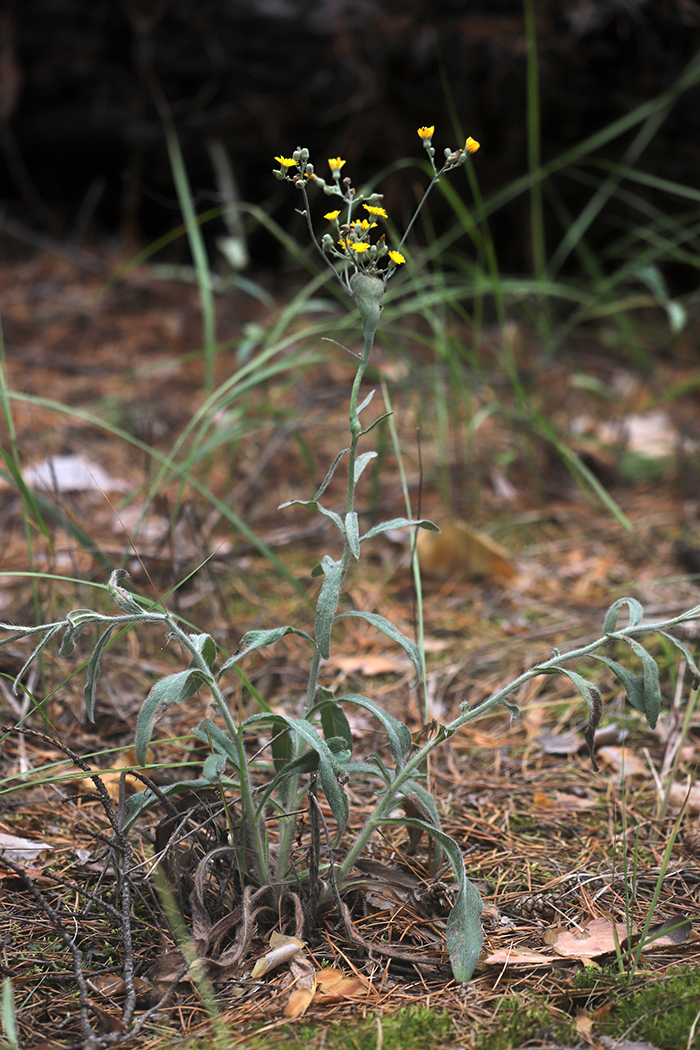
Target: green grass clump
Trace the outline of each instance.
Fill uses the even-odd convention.
[[[435,1011],[423,1005],[399,1009],[395,1014],[378,1017],[372,1015],[358,1022],[349,1021],[284,1026],[257,1036],[251,1032],[250,1040],[243,1044],[236,1039],[235,1050],[309,1050],[323,1047],[323,1050],[375,1050],[379,1045],[384,1050],[436,1050],[448,1043],[453,1034],[452,1022],[446,1011]],[[208,1039],[178,1044],[178,1050],[229,1050],[230,1043],[220,1037],[214,1044]]]
[[[424,1006],[401,1008],[397,1013],[380,1019],[382,1037],[381,1044],[383,1050],[432,1050],[442,1045],[452,1035],[452,1024],[447,1013],[434,1011]],[[324,1050],[377,1050],[379,1026],[376,1017],[371,1016],[356,1025],[338,1024],[325,1028]],[[305,1025],[302,1029],[286,1029],[284,1042],[285,1050],[306,1050],[322,1037],[324,1028]],[[251,1045],[251,1050],[262,1050],[270,1045],[267,1039]]]
[[[572,1045],[579,1040],[575,1033],[573,1020],[552,1009],[545,996],[513,995],[499,1005],[495,1028],[488,1033],[478,1036],[476,1042],[476,1050],[512,1050],[534,1039],[552,1038],[562,1045]]]
[[[625,1037],[634,1041],[646,1041],[660,1050],[676,1050],[680,1047],[700,1047],[700,1026],[696,1030],[694,1038],[689,1044],[690,1031],[697,1017],[700,1000],[700,969],[690,966],[675,967],[668,975],[645,978],[644,985],[636,990],[631,989],[625,994],[621,985],[621,975],[597,974],[588,986],[595,997],[604,990],[603,1002],[612,998],[614,1002],[613,1009],[601,1029],[605,1028],[607,1034],[615,1038]],[[580,975],[579,980],[584,981],[584,975]]]

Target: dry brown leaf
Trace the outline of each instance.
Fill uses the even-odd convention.
[[[117,756],[109,769],[105,770],[95,769],[90,772],[98,775],[111,798],[116,801],[119,797],[120,779],[125,769],[135,769],[142,772],[142,768],[137,762],[134,748],[130,748]],[[90,774],[76,767],[70,767],[60,773],[60,781],[66,783],[82,794],[98,794],[98,789]],[[144,789],[144,784],[137,777],[127,774],[125,778],[125,788],[128,795]],[[148,748],[146,758],[146,766],[156,761],[153,749]]]
[[[577,1015],[575,1022],[575,1029],[578,1036],[588,1043],[592,1043],[593,1020],[585,1011],[581,1011]]]
[[[367,654],[360,656],[349,655],[333,657],[329,662],[329,666],[334,666],[348,674],[358,673],[369,676],[393,673],[404,673],[412,669],[412,665],[408,659],[382,654]]]
[[[509,552],[487,536],[473,529],[463,521],[457,520],[440,525],[440,534],[419,529],[416,543],[421,571],[444,579],[453,576],[478,577],[492,577],[511,579],[516,575]]]
[[[328,1003],[341,1001],[367,995],[371,989],[369,983],[359,976],[349,976],[334,968],[330,967],[321,970],[316,973],[316,979],[317,997],[322,1001]]]
[[[302,1016],[308,1008],[314,997],[316,989],[316,972],[312,963],[307,957],[297,957],[291,962],[290,973],[294,986],[289,996],[284,1012],[286,1017],[295,1018]]]
[[[0,857],[5,856],[16,863],[29,863],[38,859],[45,852],[49,851],[54,847],[42,842],[37,842],[24,838],[5,833],[0,833]]]
[[[534,951],[526,952],[510,951],[506,949],[500,949],[487,957],[483,962],[486,965],[517,965],[540,966],[550,966],[557,962],[556,958],[550,955],[545,955]]]
[[[582,735],[573,731],[565,733],[558,733],[541,730],[537,736],[537,742],[546,754],[567,755],[575,754],[585,746],[585,742]]]
[[[700,811],[700,784],[695,784],[691,787],[689,793],[687,784],[675,782],[670,788],[669,799],[670,805],[675,809],[680,809],[688,796],[686,812],[689,815],[697,815]]]
[[[651,775],[645,761],[637,756],[627,748],[612,746],[605,746],[597,749],[596,756],[601,762],[611,767],[617,772],[624,772],[625,777],[646,777]]]
[[[545,809],[555,809],[569,811],[588,810],[596,804],[596,798],[592,795],[579,796],[566,792],[556,791],[551,796],[540,791],[534,791],[533,802],[535,806]]]
[[[124,994],[126,990],[126,986],[124,980],[120,975],[114,974],[99,974],[87,980],[88,987],[102,995],[108,997],[112,997]],[[134,987],[136,994],[140,996],[147,995],[151,989],[151,983],[138,977],[134,977]]]
[[[304,947],[304,942],[298,938],[284,935],[274,932],[270,936],[271,950],[256,961],[251,975],[253,979],[257,979],[274,969],[294,959]]]
[[[582,931],[578,930],[569,931],[562,929],[546,931],[545,940],[557,954],[569,958],[593,958],[616,951],[616,935],[618,946],[624,942],[628,934],[628,929],[625,923],[614,923],[604,918],[595,918]]]
[[[285,1006],[284,1013],[285,1017],[292,1018],[297,1018],[303,1015],[314,998],[315,989],[295,988],[291,993]]]

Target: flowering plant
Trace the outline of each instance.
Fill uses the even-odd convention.
[[[132,594],[123,586],[124,570],[112,573],[108,592],[122,613],[110,616],[87,609],[72,610],[63,620],[34,627],[0,624],[9,635],[0,645],[26,636],[40,639],[14,682],[18,691],[27,668],[51,640],[61,638],[60,655],[70,656],[87,626],[100,631],[87,667],[85,697],[88,718],[93,718],[102,655],[117,633],[133,625],[154,624],[178,641],[189,660],[189,667],[157,681],[143,702],[135,726],[135,759],[144,765],[156,720],[173,704],[189,704],[200,691],[208,692],[212,707],[192,733],[209,751],[199,780],[185,780],[159,788],[140,774],[148,789],[121,801],[115,836],[127,886],[131,863],[126,835],[141,815],[158,804],[171,809],[155,837],[164,863],[181,841],[176,835],[184,821],[169,797],[202,788],[218,791],[228,823],[224,836],[200,861],[193,877],[192,921],[205,952],[237,923],[235,943],[209,964],[243,966],[263,898],[274,914],[296,923],[297,936],[314,936],[320,918],[334,906],[350,940],[358,947],[410,962],[416,958],[394,946],[368,944],[355,927],[344,892],[355,878],[354,867],[378,829],[397,825],[432,836],[437,860],[445,853],[454,871],[456,890],[446,929],[447,947],[455,979],[470,980],[482,945],[480,894],[467,877],[460,845],[442,830],[439,810],[425,783],[426,760],[433,750],[459,730],[502,704],[514,716],[518,712],[510,697],[530,679],[540,675],[566,675],[590,710],[586,739],[593,759],[594,732],[603,710],[598,686],[566,665],[585,657],[602,662],[621,684],[631,702],[654,726],[661,702],[658,665],[639,639],[646,632],[659,632],[683,654],[697,687],[700,673],[689,650],[669,629],[700,617],[700,606],[672,619],[645,624],[641,605],[633,597],[617,600],[606,613],[602,637],[571,651],[555,654],[494,692],[473,710],[465,701],[455,717],[414,741],[409,727],[362,693],[337,695],[319,682],[323,661],[329,659],[333,630],[347,617],[358,617],[405,650],[420,680],[425,672],[420,648],[383,615],[353,608],[339,611],[346,574],[369,540],[401,526],[439,531],[430,521],[397,517],[364,530],[355,507],[355,491],[376,451],[359,451],[359,442],[374,429],[378,418],[363,428],[360,418],[372,401],[374,390],[357,403],[381,312],[385,284],[405,259],[401,251],[416,215],[396,249],[387,247],[385,233],[375,240],[373,231],[386,216],[379,194],[358,194],[341,174],[346,161],[339,157],[329,159],[332,182],[317,176],[306,149],[297,149],[291,157],[278,156],[277,178],[291,182],[302,194],[310,236],[336,278],[356,304],[363,323],[364,346],[349,396],[349,445],[338,452],[312,499],[290,501],[321,513],[334,524],[341,551],[323,555],[311,575],[321,579],[312,629],[286,625],[245,633],[235,654],[222,661],[212,635],[190,632],[177,616]],[[272,645],[291,633],[302,639],[311,651],[306,689],[293,711],[274,710],[260,699],[261,710],[240,721],[231,713],[228,675],[249,653]],[[353,735],[344,709],[357,707],[375,718],[385,741],[378,754],[353,759]],[[443,167],[436,169],[432,126],[417,130],[434,173],[415,215],[442,174],[462,164],[479,146],[469,137],[463,149],[446,151]],[[216,867],[226,866],[223,881],[235,895],[234,906],[216,924],[206,910],[202,889]],[[351,777],[375,782],[374,802],[360,830],[349,836],[350,799],[345,787]],[[314,183],[327,195],[341,198],[342,207],[324,215],[335,231],[316,240],[307,188]],[[347,502],[341,514],[321,503],[335,473],[347,454]],[[641,673],[633,673],[599,649],[624,642],[641,664]],[[332,817],[332,829],[317,797],[322,792]],[[353,219],[359,205],[365,214]]]
[[[418,128],[418,134],[424,146],[433,170],[433,178],[426,190],[397,248],[388,248],[384,233],[372,244],[371,231],[378,227],[377,219],[388,219],[388,214],[380,203],[384,196],[378,193],[358,194],[352,185],[350,178],[340,176],[346,161],[339,157],[327,159],[333,182],[328,182],[319,176],[309,158],[309,149],[298,147],[291,157],[279,156],[274,158],[281,166],[273,172],[278,179],[292,182],[303,193],[305,204],[304,212],[312,240],[320,253],[326,256],[333,272],[347,292],[355,298],[356,292],[352,284],[352,277],[357,273],[379,278],[385,283],[406,260],[401,249],[430,192],[443,174],[464,164],[468,155],[477,151],[481,145],[469,136],[463,149],[445,149],[443,166],[438,170],[435,163],[435,149],[432,144],[434,126]],[[332,223],[335,236],[327,231],[318,242],[311,220],[307,186],[312,183],[327,195],[341,197],[344,206],[325,213],[324,219]],[[353,214],[360,206],[368,214],[353,220]],[[339,260],[344,264],[339,273],[330,260]]]

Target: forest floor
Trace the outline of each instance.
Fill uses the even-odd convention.
[[[451,978],[444,937],[452,890],[450,870],[433,871],[428,846],[394,827],[370,850],[354,918],[366,941],[399,946],[395,957],[363,951],[329,921],[305,950],[317,972],[330,967],[344,976],[335,993],[319,987],[303,1018],[288,1020],[289,974],[284,966],[259,982],[213,982],[227,1046],[462,1048],[485,1050],[527,1046],[700,1047],[700,927],[700,788],[695,786],[700,716],[683,723],[691,681],[662,640],[649,643],[660,665],[664,705],[654,730],[628,705],[607,668],[591,669],[605,702],[594,772],[585,745],[586,706],[567,677],[534,678],[515,695],[519,718],[500,711],[453,738],[436,753],[429,780],[446,830],[460,843],[469,876],[484,896],[484,949],[471,984],[458,986]],[[485,539],[426,560],[423,582],[427,691],[416,690],[406,655],[359,620],[338,631],[321,684],[368,695],[419,733],[456,715],[462,702],[475,705],[533,664],[601,635],[607,606],[624,595],[639,599],[649,620],[668,618],[699,604],[700,532],[699,321],[672,337],[660,313],[650,313],[633,356],[612,322],[576,336],[555,359],[547,359],[539,337],[515,320],[509,335],[528,400],[569,442],[620,509],[617,517],[574,481],[553,446],[524,421],[523,409],[498,364],[504,333],[485,329],[479,353],[459,364],[433,354],[419,318],[400,344],[391,334],[379,348],[366,387],[386,381],[398,427],[414,510],[444,526],[447,538],[475,528],[509,552],[504,562]],[[209,433],[228,427],[232,437],[192,467],[200,487],[175,479],[148,498],[160,464],[120,433],[167,454],[202,402],[201,326],[196,288],[141,267],[110,283],[117,262],[86,253],[13,247],[13,261],[0,267],[7,384],[17,452],[25,469],[51,459],[43,530],[28,519],[10,473],[0,483],[0,620],[16,623],[48,622],[108,598],[74,580],[107,582],[109,567],[126,566],[135,592],[163,594],[192,574],[169,598],[172,609],[232,653],[247,629],[290,623],[312,629],[313,567],[336,539],[304,508],[276,509],[285,499],[309,499],[345,438],[352,360],[337,344],[315,340],[314,361],[279,373],[217,412]],[[0,856],[0,965],[13,986],[20,1047],[88,1046],[79,1024],[73,956],[45,904],[57,911],[82,957],[95,1033],[115,1044],[124,1038],[121,930],[101,907],[116,892],[102,854],[108,827],[103,802],[71,773],[63,747],[106,770],[133,745],[136,713],[157,676],[179,670],[178,656],[153,629],[122,638],[104,657],[94,724],[86,721],[79,667],[90,653],[83,639],[71,660],[48,648],[23,700],[8,688],[30,650],[18,642],[0,650],[2,723],[34,731],[5,735],[0,784],[0,832],[39,844],[24,860],[25,879]],[[380,538],[349,579],[345,599],[355,608],[380,612],[413,637],[415,608],[408,538]],[[218,384],[246,363],[240,341],[273,323],[296,288],[281,277],[258,278],[272,297],[267,306],[238,290],[217,297]],[[303,646],[286,637],[271,651],[251,656],[245,672],[267,703],[293,713],[305,687]],[[197,986],[182,981],[171,1003],[139,1034],[138,1045],[159,1050],[207,1033],[212,1022]],[[176,945],[153,902],[135,930],[136,1018],[167,979],[157,962]],[[363,520],[378,521],[405,513],[398,469],[385,428],[372,432],[379,455],[359,498]],[[185,704],[171,708],[156,724],[154,751],[163,780],[188,762],[194,776],[202,757],[190,732],[202,714]],[[210,494],[232,508],[284,563],[297,589],[223,518]],[[654,925],[689,921],[648,945],[632,972],[630,946],[652,909]],[[103,469],[100,485],[66,480],[67,456]],[[378,746],[369,718],[350,719],[358,756]],[[350,785],[350,827],[359,826],[372,799]],[[133,840],[148,873],[154,817]],[[117,805],[118,773],[103,779]],[[325,502],[342,505],[341,488],[331,487]],[[233,699],[251,713],[254,701],[243,693]],[[680,832],[664,857],[684,803]]]

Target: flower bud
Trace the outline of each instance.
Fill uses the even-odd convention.
[[[383,280],[357,271],[350,279],[353,300],[357,306],[365,327],[372,327],[376,329],[381,311],[381,301],[384,295],[385,285]]]

